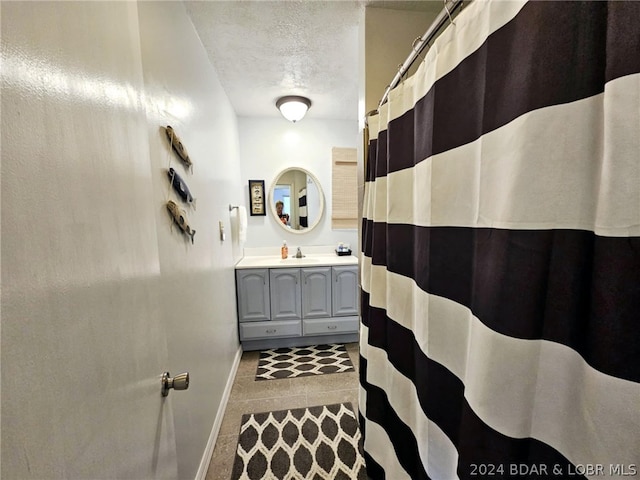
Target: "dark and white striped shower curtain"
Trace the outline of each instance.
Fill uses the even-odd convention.
[[[634,472],[640,479],[640,2],[471,2],[434,43],[417,73],[391,92],[390,99],[369,122],[370,134],[362,233],[361,421],[368,474],[373,479],[509,478],[521,473],[523,478],[616,478]]]
[[[305,187],[298,192],[298,201],[299,219],[299,223],[301,228],[308,228],[308,222],[307,199],[307,188]]]

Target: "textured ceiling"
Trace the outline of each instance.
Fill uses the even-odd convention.
[[[184,1],[189,15],[236,113],[240,116],[279,116],[275,106],[276,99],[284,95],[305,95],[314,102],[308,114],[311,118],[357,120],[358,86],[358,37],[362,9],[367,5],[375,7],[418,10],[441,9],[442,1],[429,1],[305,0],[286,0],[274,1],[264,0],[236,1]]]

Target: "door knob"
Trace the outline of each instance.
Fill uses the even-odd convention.
[[[162,375],[162,396],[164,397],[168,396],[170,389],[180,390],[184,390],[188,389],[189,385],[189,373],[187,372],[179,374],[172,378],[169,372],[164,372]]]

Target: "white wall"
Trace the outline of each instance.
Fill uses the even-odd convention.
[[[231,215],[227,206],[241,199],[238,133],[236,116],[201,43],[181,2],[143,2],[138,3],[144,77],[154,199],[166,199],[168,192],[166,173],[168,157],[165,136],[157,126],[170,124],[178,132],[194,163],[192,175],[173,160],[172,164],[187,183],[197,202],[197,210],[188,212],[189,219],[197,231],[194,245],[190,245],[176,229],[166,231],[171,224],[164,206],[156,209],[157,221],[163,321],[168,337],[168,363],[172,374],[189,370],[192,382],[189,391],[172,394],[176,438],[179,478],[194,478],[212,427],[239,342],[237,332],[234,264],[242,254],[235,225],[237,217]],[[218,224],[222,220],[228,239],[221,243]]]
[[[2,67],[1,250],[2,478],[32,479],[61,478],[195,478],[238,347],[233,266],[242,251],[236,242],[218,240],[218,220],[231,230],[228,205],[245,198],[240,172],[236,118],[180,2],[1,2]],[[172,162],[198,200],[197,211],[188,213],[196,232],[194,246],[172,228],[165,206],[169,189],[165,172],[171,158],[160,125],[174,125],[194,161],[193,175]],[[164,371],[192,373],[190,389],[161,399],[159,375]]]
[[[331,147],[356,147],[358,126],[356,121],[325,120],[306,118],[294,124],[282,118],[256,118],[240,117],[238,121],[240,141],[241,175],[244,192],[243,205],[249,206],[248,180],[265,180],[265,187],[268,192],[281,170],[291,167],[301,167],[306,169],[318,178],[322,188],[325,200],[325,212],[319,225],[311,231],[303,234],[289,233],[278,226],[269,209],[266,216],[248,216],[248,223],[246,247],[274,247],[274,254],[278,254],[282,241],[286,240],[290,247],[317,245],[333,245],[339,242],[350,243],[354,250],[357,245],[357,230],[331,230]]]

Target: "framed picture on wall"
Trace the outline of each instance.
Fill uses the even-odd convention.
[[[266,216],[265,199],[265,184],[264,180],[248,180],[249,187],[250,207],[250,215],[255,216]]]

